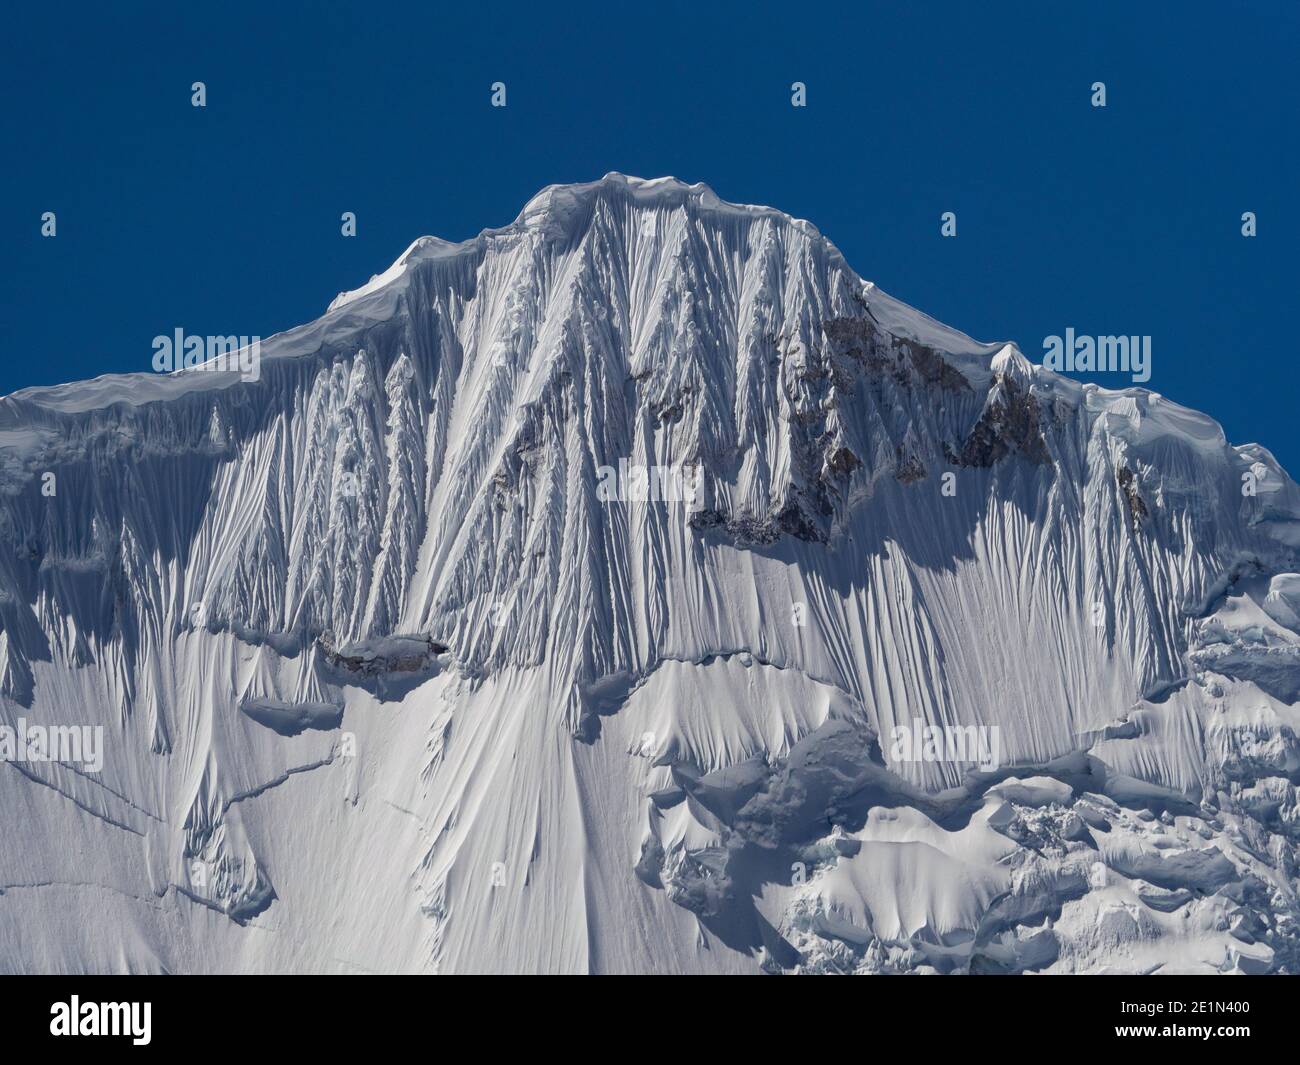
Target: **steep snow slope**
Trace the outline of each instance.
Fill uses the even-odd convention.
[[[1215,422],[1140,388],[1111,393],[1034,367],[1013,345],[979,344],[864,284],[813,226],[770,209],[723,204],[706,186],[612,176],[541,192],[511,225],[457,246],[428,237],[313,323],[265,341],[259,381],[209,370],[123,376],[17,393],[0,401],[0,694],[5,722],[103,725],[104,768],[31,761],[0,764],[0,799],[15,825],[0,846],[0,957],[10,970],[581,971],[1296,970],[1300,491],[1262,447],[1229,447]],[[602,489],[619,463],[683,471],[695,499],[608,499]],[[895,727],[921,737],[929,726],[966,729],[997,746],[995,762],[899,753]]]

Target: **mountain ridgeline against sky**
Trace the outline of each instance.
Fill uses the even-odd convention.
[[[864,283],[813,226],[770,209],[726,204],[704,186],[610,175],[597,183],[544,189],[511,225],[457,245],[425,237],[361,289],[338,296],[320,320],[263,341],[257,374],[210,368],[114,377],[16,393],[0,401],[0,696],[11,752],[0,767],[0,798],[22,827],[0,847],[0,965],[14,970],[575,971],[1296,971],[1300,753],[1300,491],[1262,446],[1229,446],[1216,422],[1139,387],[1111,392],[1032,365],[1012,344],[978,344]],[[103,737],[98,770],[68,750],[42,758],[29,737],[75,726]],[[56,904],[68,921],[37,920]]]

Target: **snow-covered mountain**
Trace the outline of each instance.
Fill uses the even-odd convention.
[[[0,401],[0,715],[14,738],[44,726],[102,726],[102,768],[11,753],[0,769],[0,968],[18,971],[1295,971],[1299,969],[1300,491],[1263,447],[1229,445],[1216,422],[1140,388],[1111,392],[1033,366],[1013,345],[976,343],[864,283],[816,228],[772,209],[725,204],[704,186],[610,175],[597,183],[547,188],[508,226],[456,245],[428,237],[313,323],[266,340],[257,381],[210,369],[118,376],[16,393]],[[660,471],[684,492],[642,492],[637,469]]]

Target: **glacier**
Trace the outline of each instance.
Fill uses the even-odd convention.
[[[103,768],[10,757],[0,767],[0,969],[15,972],[706,972],[711,973],[1300,972],[1300,490],[1263,446],[1230,446],[1216,422],[1142,387],[1111,391],[1035,366],[1012,343],[978,343],[864,282],[816,227],[770,208],[730,205],[703,185],[609,174],[599,182],[543,189],[511,224],[456,245],[428,236],[313,322],[263,341],[257,381],[227,370],[120,374],[0,398],[0,723],[103,728]],[[893,755],[896,730],[997,730],[997,764]],[[690,471],[700,490],[689,499],[608,498],[599,471],[622,464]]]

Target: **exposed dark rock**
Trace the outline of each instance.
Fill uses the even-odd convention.
[[[363,676],[371,677],[391,673],[415,673],[429,668],[437,657],[448,650],[447,646],[426,635],[404,636],[395,635],[356,643],[336,648],[332,632],[324,632],[317,641],[327,662],[333,667]]]
[[[789,338],[771,337],[784,369],[784,381],[791,404],[785,420],[791,435],[793,482],[768,514],[732,515],[722,507],[698,511],[689,518],[693,529],[721,529],[738,544],[769,544],[786,535],[817,544],[828,542],[836,510],[848,503],[848,482],[865,464],[861,446],[833,413],[852,404],[856,393],[874,394],[877,404],[889,404],[891,388],[921,393],[918,401],[942,403],[936,392],[971,392],[971,384],[940,350],[886,332],[870,316],[831,319],[821,325],[824,343],[805,348]],[[1013,452],[1042,465],[1052,461],[1040,426],[1045,416],[1038,399],[1023,384],[1004,374],[995,380],[996,395],[959,449],[943,445],[948,461],[957,466],[991,466]],[[913,484],[929,475],[925,454],[900,441],[895,446],[894,476],[902,484]],[[654,407],[656,417],[661,420],[677,411]]]
[[[709,529],[725,524],[727,519],[723,513],[714,508],[704,508],[692,513],[688,521],[691,527],[697,529]]]
[[[1116,472],[1117,480],[1122,492],[1131,517],[1134,530],[1140,528],[1141,523],[1148,515],[1148,508],[1140,496],[1133,471],[1126,466],[1120,466]]]
[[[800,499],[792,497],[771,513],[762,517],[744,514],[734,517],[713,507],[694,513],[689,520],[692,527],[701,530],[721,528],[739,545],[765,545],[774,543],[785,534],[807,542],[826,543],[829,537],[820,522],[809,515]]]
[[[1041,430],[1042,411],[1036,397],[1009,375],[998,374],[993,387],[999,394],[985,409],[966,441],[960,454],[949,457],[958,464],[971,467],[989,468],[1014,451],[1030,461],[1042,465],[1050,464],[1052,460]]]
[[[898,481],[904,484],[910,484],[925,478],[928,474],[927,468],[918,456],[899,445],[896,449],[896,463],[895,476]]]
[[[951,391],[970,391],[970,386],[963,375],[943,357],[941,352],[911,340],[896,337],[884,331],[872,320],[865,318],[840,318],[823,323],[823,332],[835,353],[858,362],[875,373],[889,372],[902,387],[910,388],[918,383]],[[915,379],[908,373],[909,367],[916,375]]]
[[[848,475],[863,465],[860,459],[847,447],[839,446],[829,452],[826,459],[826,468],[837,475]]]
[[[776,525],[783,531],[800,539],[811,542],[826,542],[827,536],[814,521],[810,519],[797,500],[788,500],[775,516]]]

